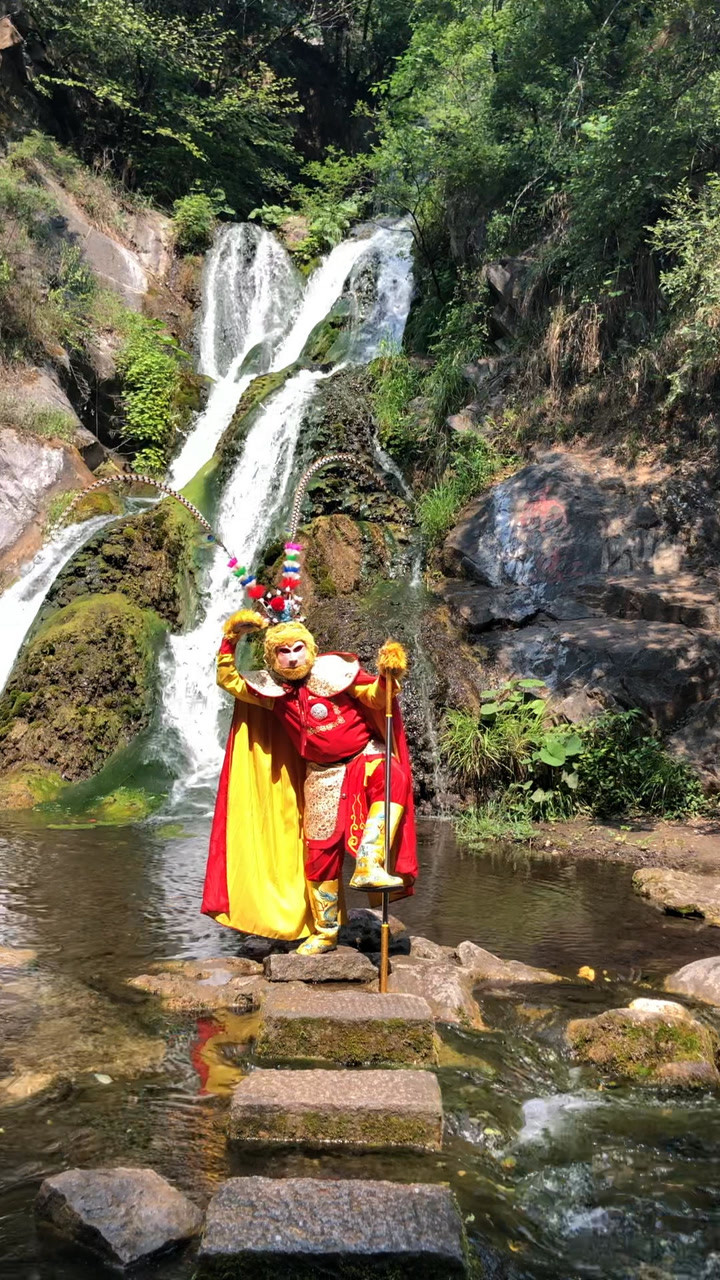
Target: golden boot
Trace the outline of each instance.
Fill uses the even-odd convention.
[[[307,884],[315,931],[297,948],[297,955],[317,955],[336,949],[338,942],[339,925],[338,914],[339,880],[328,881],[307,881]]]
[[[369,890],[391,890],[403,887],[404,881],[399,877],[389,874],[385,868],[385,805],[381,801],[371,805],[360,845],[357,852],[355,871],[349,883],[350,889]],[[404,810],[402,805],[390,803],[390,843],[391,847],[399,826]]]

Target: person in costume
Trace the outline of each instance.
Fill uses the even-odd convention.
[[[378,652],[378,677],[363,671],[354,653],[319,653],[313,636],[300,620],[281,621],[275,625],[256,611],[244,609],[233,615],[226,624],[217,662],[217,681],[236,701],[218,792],[201,910],[224,924],[244,932],[285,939],[305,938],[298,952],[313,955],[336,948],[342,909],[341,870],[346,851],[356,858],[350,888],[403,896],[411,892],[417,873],[411,770],[399,706],[393,701],[393,753],[390,783],[390,814],[385,813],[385,757],[384,730],[387,680],[395,697],[408,662],[401,644],[388,640]],[[264,631],[265,670],[242,676],[235,666],[235,647],[241,638]],[[390,824],[393,869],[385,866],[385,822]]]

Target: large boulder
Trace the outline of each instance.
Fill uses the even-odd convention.
[[[671,728],[706,698],[720,676],[720,642],[717,636],[720,602],[714,583],[691,572],[664,475],[650,474],[642,484],[599,455],[557,450],[542,455],[471,503],[445,542],[441,559],[448,578],[441,591],[451,617],[468,639],[482,645],[482,657],[504,673],[540,677],[560,699],[579,690],[602,704],[641,708],[663,731]],[[693,762],[710,757],[716,732],[712,717],[698,720],[685,754]]]
[[[597,1066],[606,1075],[640,1084],[717,1085],[720,1081],[716,1066],[717,1036],[677,1002],[663,1000],[637,999],[627,1008],[610,1009],[595,1017],[573,1020],[568,1025],[565,1035],[577,1059]]]
[[[667,991],[676,994],[683,995],[720,1007],[720,955],[704,958],[691,962],[665,978],[664,986]]]
[[[703,918],[711,925],[720,926],[720,879],[715,875],[690,873],[666,868],[644,867],[636,871],[633,876],[633,887],[639,895],[650,900],[654,905],[667,914]]]
[[[700,778],[707,792],[713,794],[720,792],[720,696],[716,695],[709,698],[691,711],[683,725],[672,736],[667,743],[669,751],[692,767]]]
[[[152,712],[156,653],[163,630],[159,617],[150,611],[140,609],[119,592],[111,595],[88,596],[50,614],[26,647],[0,699],[0,734],[2,738],[2,774],[27,765],[59,773],[66,782],[84,779],[97,772],[117,749],[127,744],[148,721]]]
[[[40,1221],[48,1223],[61,1235],[88,1249],[121,1270],[147,1262],[187,1242],[201,1231],[203,1216],[199,1208],[165,1179],[151,1169],[118,1167],[103,1169],[72,1169],[45,1179],[41,1185],[35,1204],[35,1214]]]

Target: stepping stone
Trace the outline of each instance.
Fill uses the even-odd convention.
[[[210,1202],[198,1261],[200,1274],[232,1280],[272,1275],[286,1275],[294,1280],[318,1280],[318,1275],[331,1275],[339,1280],[379,1277],[391,1280],[448,1280],[468,1276],[463,1229],[456,1203],[450,1191],[442,1186],[351,1180],[278,1179],[250,1177],[231,1179],[222,1184]]]
[[[270,989],[262,1007],[262,1019],[256,1047],[256,1058],[263,1060],[316,1060],[348,1065],[380,1065],[433,1066],[436,1060],[432,1013],[427,1001],[414,995],[355,992],[318,992],[308,987],[279,987]]]
[[[415,1070],[270,1070],[256,1069],[234,1089],[230,1113],[229,1137],[246,1145],[300,1143],[309,1146],[343,1145],[376,1150],[398,1147],[420,1150],[440,1150],[442,1143],[443,1111],[439,1084],[433,1072]]]
[[[377,978],[377,970],[368,957],[349,947],[342,947],[323,955],[307,956],[294,953],[269,955],[264,962],[265,974],[270,981],[282,982],[297,981],[314,983],[323,982],[370,982]]]
[[[35,1215],[75,1243],[86,1247],[121,1269],[143,1262],[186,1242],[201,1230],[203,1213],[189,1199],[150,1168],[119,1168],[72,1169],[46,1179],[42,1182],[35,1204]]]

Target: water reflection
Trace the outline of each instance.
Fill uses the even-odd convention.
[[[0,928],[6,945],[31,946],[80,977],[105,966],[124,977],[150,958],[204,956],[233,953],[235,936],[198,914],[207,848],[208,818],[192,816],[184,826],[159,823],[127,828],[46,829],[22,819],[4,818],[0,833]],[[635,979],[646,973],[655,975],[717,949],[713,931],[698,923],[661,915],[631,892],[631,869],[623,864],[572,860],[550,855],[528,855],[518,847],[496,848],[481,856],[459,852],[448,823],[425,821],[419,827],[420,878],[415,896],[394,908],[411,930],[449,946],[467,938],[503,956],[573,975],[582,964]]]

